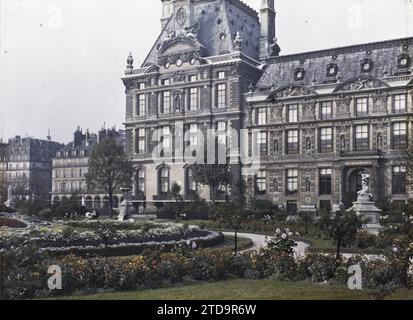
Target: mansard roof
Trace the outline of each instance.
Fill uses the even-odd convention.
[[[258,13],[256,12],[240,0],[194,0],[194,13],[197,24],[186,34],[176,34],[172,28],[174,16],[169,19],[145,60],[142,66],[157,65],[162,51],[167,50],[166,46],[176,44],[173,38],[186,42],[199,43],[203,50],[202,55],[207,56],[215,56],[227,53],[233,52],[234,48],[233,41],[237,32],[240,32],[243,42],[241,51],[246,55],[258,61],[259,57],[260,26]]]
[[[365,44],[324,50],[305,53],[295,54],[271,58],[257,86],[258,89],[263,90],[273,89],[287,87],[293,84],[304,86],[309,86],[320,85],[328,83],[337,83],[338,88],[335,90],[342,90],[351,82],[374,81],[368,85],[379,86],[380,79],[396,75],[409,74],[413,74],[413,37],[408,38]],[[408,67],[402,67],[400,62],[403,57],[407,57],[408,61]],[[384,86],[385,80],[380,83]]]

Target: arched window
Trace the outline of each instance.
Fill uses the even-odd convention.
[[[164,167],[160,169],[159,174],[159,188],[160,194],[165,194],[169,193],[170,187],[170,172],[169,168],[165,167]]]
[[[98,196],[97,195],[94,199],[94,207],[98,209],[101,208],[101,198]]]
[[[86,197],[85,202],[86,207],[89,209],[91,209],[93,206],[93,201],[91,196],[87,196],[89,197]]]
[[[106,195],[103,199],[103,207],[106,209],[110,208],[109,207],[109,197],[107,196]]]

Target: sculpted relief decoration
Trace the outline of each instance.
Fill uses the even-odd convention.
[[[307,96],[316,95],[316,92],[309,88],[293,85],[289,85],[291,86],[284,87],[274,91],[268,98],[268,100],[273,100],[286,98],[303,96]]]
[[[352,98],[350,97],[341,96],[336,99],[337,110],[337,114],[340,115],[345,115],[349,113],[350,109],[350,105]]]
[[[372,95],[373,103],[373,111],[376,112],[387,112],[388,102],[388,96],[390,96],[386,93],[382,93],[384,94],[376,94]]]
[[[377,79],[373,78],[357,78],[359,79],[351,80],[337,87],[338,88],[334,91],[336,92],[347,91],[358,91],[370,89],[374,89],[379,88],[388,87],[388,85],[381,81]]]

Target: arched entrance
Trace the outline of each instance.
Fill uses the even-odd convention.
[[[349,168],[349,170],[347,171],[345,183],[345,189],[344,187],[345,192],[343,196],[343,201],[346,207],[348,208],[352,207],[353,203],[357,200],[357,195],[360,190],[362,190],[362,186],[361,175],[364,174],[370,174],[370,170],[366,168]]]
[[[364,174],[369,174],[369,170],[365,169],[357,169],[350,172],[349,179],[348,178],[349,183],[348,190],[353,193],[356,194],[361,190],[362,190],[362,186],[361,175]]]

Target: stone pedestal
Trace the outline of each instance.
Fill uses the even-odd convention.
[[[354,211],[357,215],[362,217],[368,220],[367,225],[367,231],[371,233],[378,233],[382,227],[380,225],[380,215],[382,211],[378,208],[376,206],[374,202],[370,200],[370,197],[366,196],[367,197],[359,196],[356,202],[353,203],[353,207],[348,211]]]

